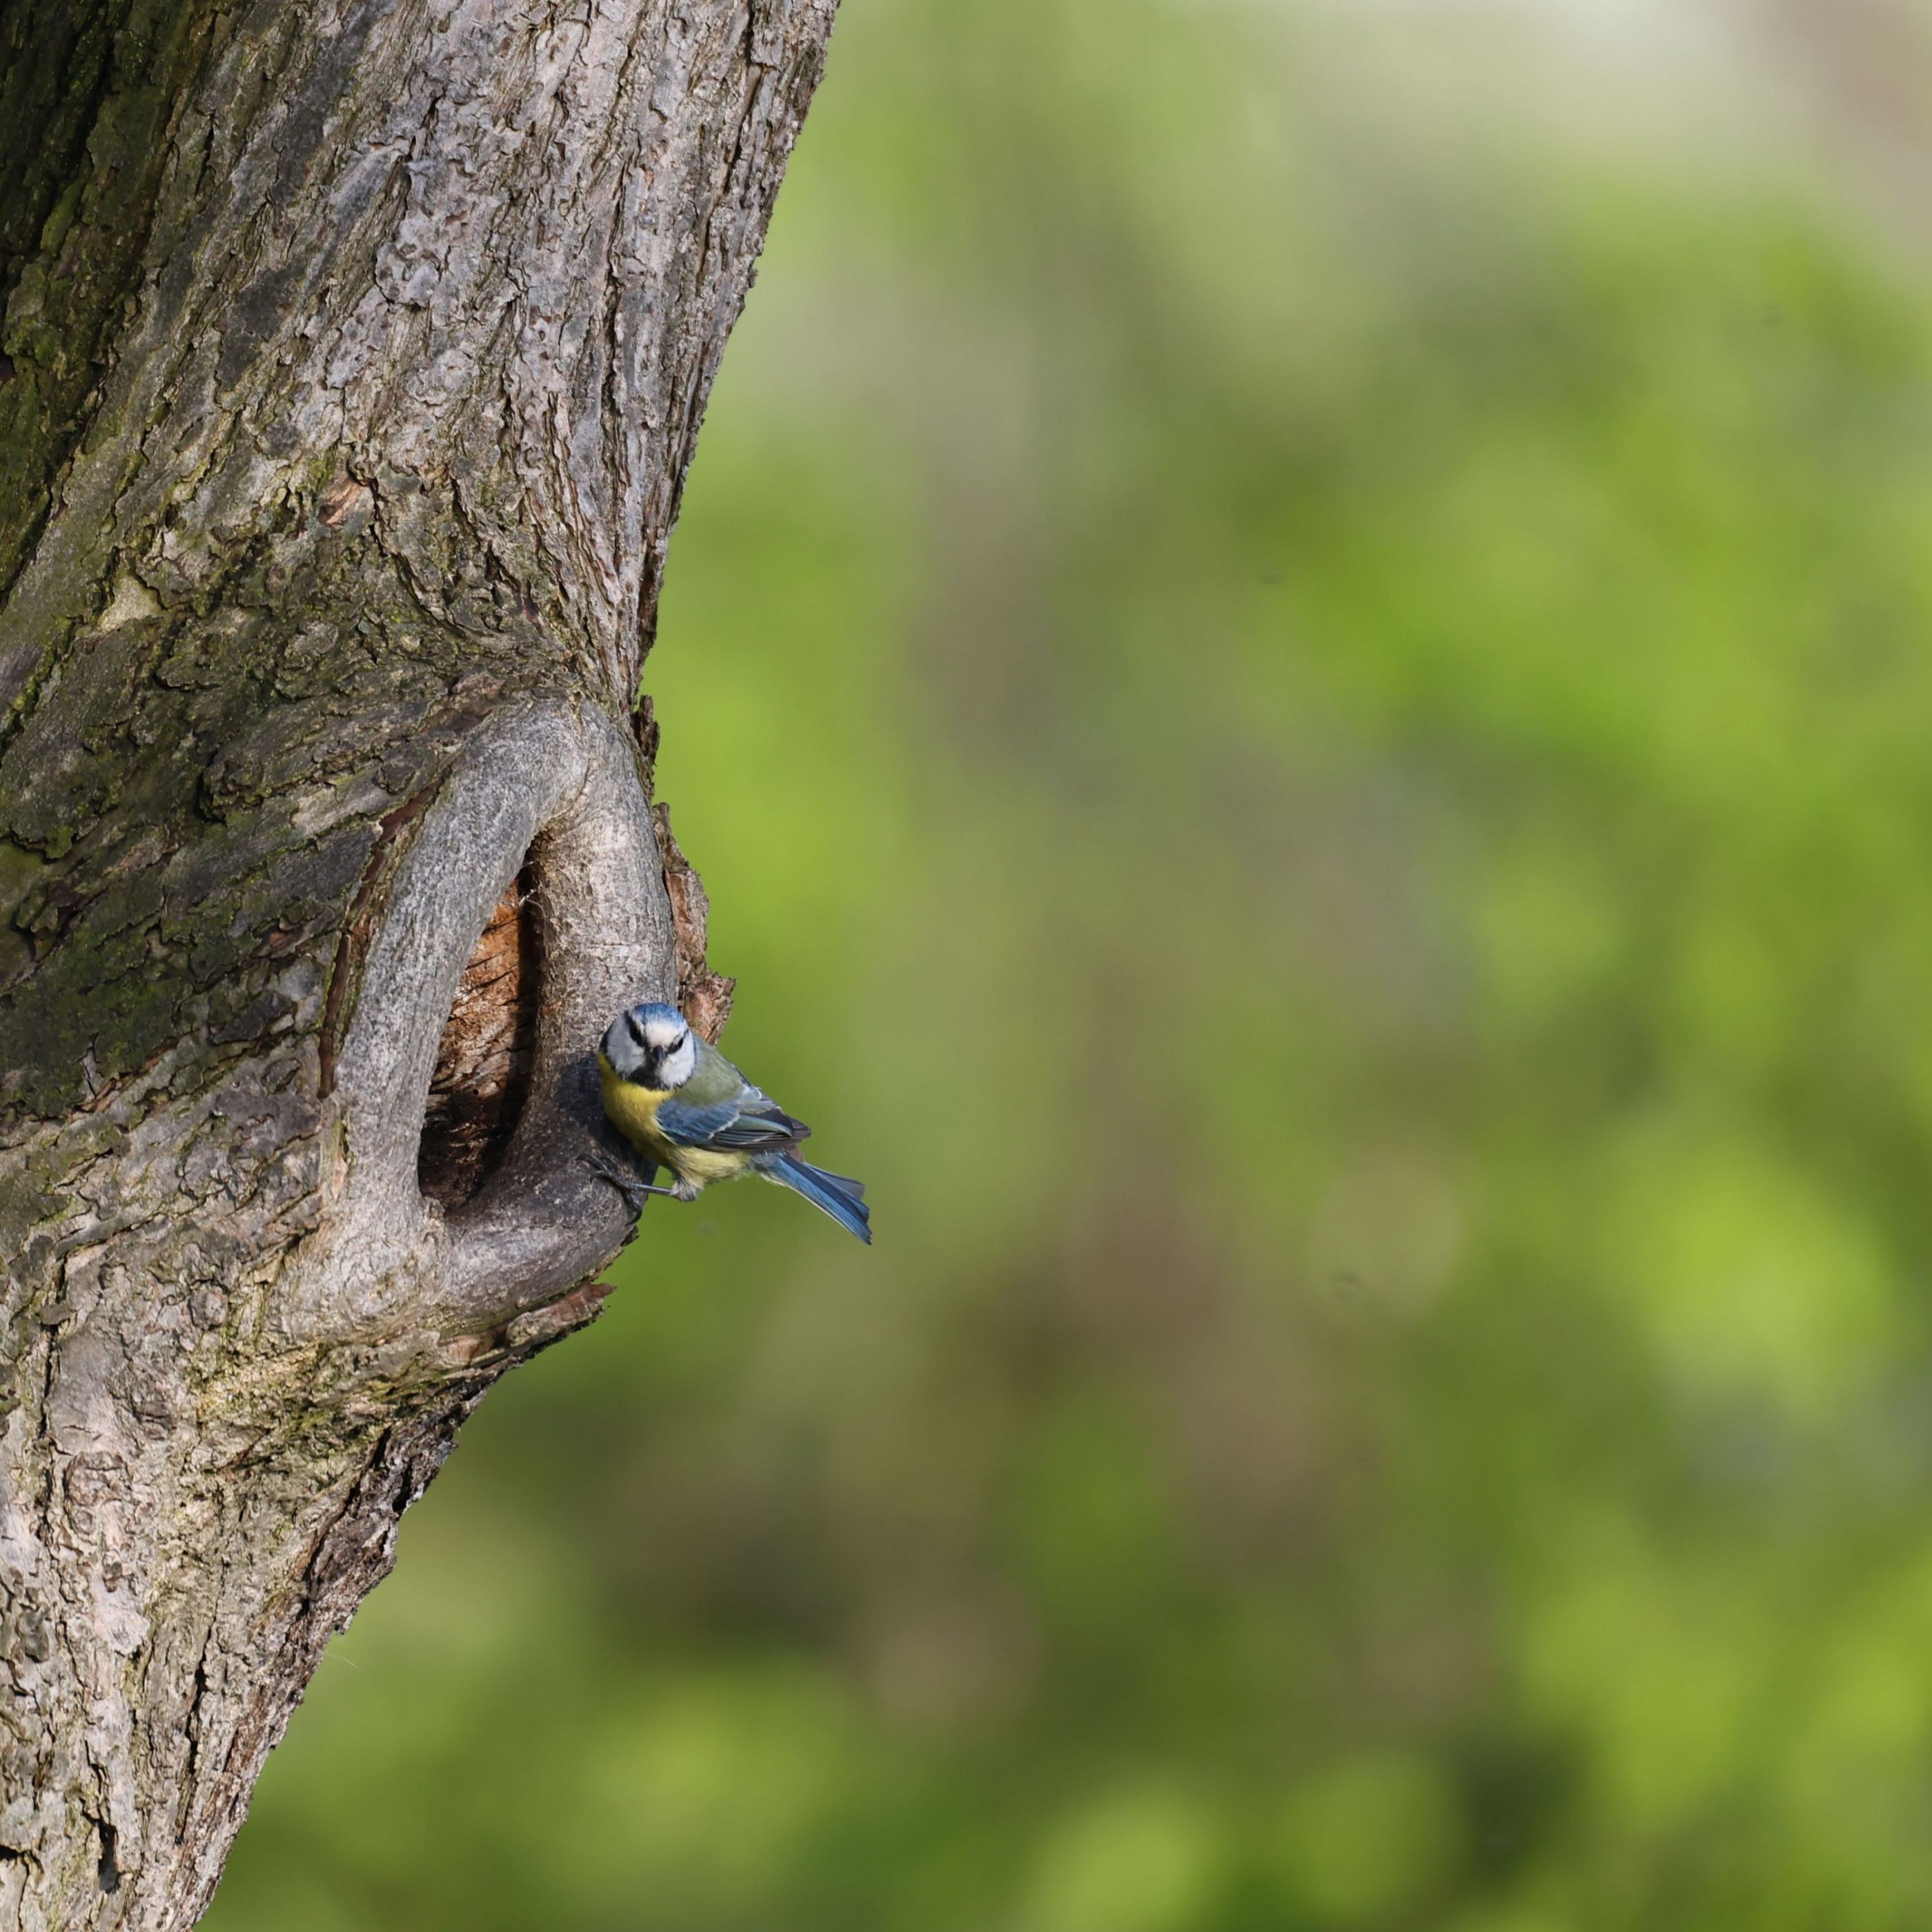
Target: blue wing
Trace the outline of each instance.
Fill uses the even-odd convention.
[[[694,1148],[753,1151],[789,1148],[807,1136],[811,1130],[789,1115],[759,1090],[747,1086],[732,1098],[705,1106],[694,1105],[673,1097],[661,1104],[656,1117],[658,1130],[672,1144]]]

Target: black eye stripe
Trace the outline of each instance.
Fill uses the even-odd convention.
[[[634,1015],[628,1012],[625,1016],[626,1026],[634,1042],[641,1048],[646,1046],[645,1036]]]

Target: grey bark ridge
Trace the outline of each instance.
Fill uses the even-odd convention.
[[[206,1906],[258,1772],[328,1641],[389,1566],[397,1524],[495,1376],[595,1316],[629,1214],[586,1161],[599,1118],[590,1049],[618,1004],[681,994],[715,1033],[730,991],[704,962],[704,894],[649,795],[655,726],[632,700],[652,632],[664,549],[712,374],[740,307],[832,25],[830,0],[0,0],[0,1932],[186,1927]],[[465,1160],[423,1165],[427,1101],[488,1058],[450,1051],[477,999],[514,1002],[469,1040],[514,1039],[515,1080],[470,1094]],[[476,966],[506,920],[522,937],[494,976]]]

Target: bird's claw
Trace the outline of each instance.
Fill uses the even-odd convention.
[[[623,1198],[634,1218],[640,1214],[645,1197],[653,1196],[682,1199],[675,1188],[660,1187],[640,1180],[635,1174],[620,1166],[599,1150],[586,1156],[586,1163],[594,1173],[614,1186]]]

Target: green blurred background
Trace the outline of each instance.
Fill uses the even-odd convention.
[[[727,1049],[819,1130],[814,1153],[872,1184],[879,1242],[868,1252],[777,1190],[745,1187],[648,1215],[604,1321],[494,1393],[402,1536],[400,1568],[331,1654],[266,1778],[211,1923],[220,1932],[1207,1932],[1915,1928],[1932,1910],[1932,286],[1922,18],[1890,4],[851,0],[703,437],[647,680],[665,730],[661,785],[715,898],[713,960],[741,982]]]

